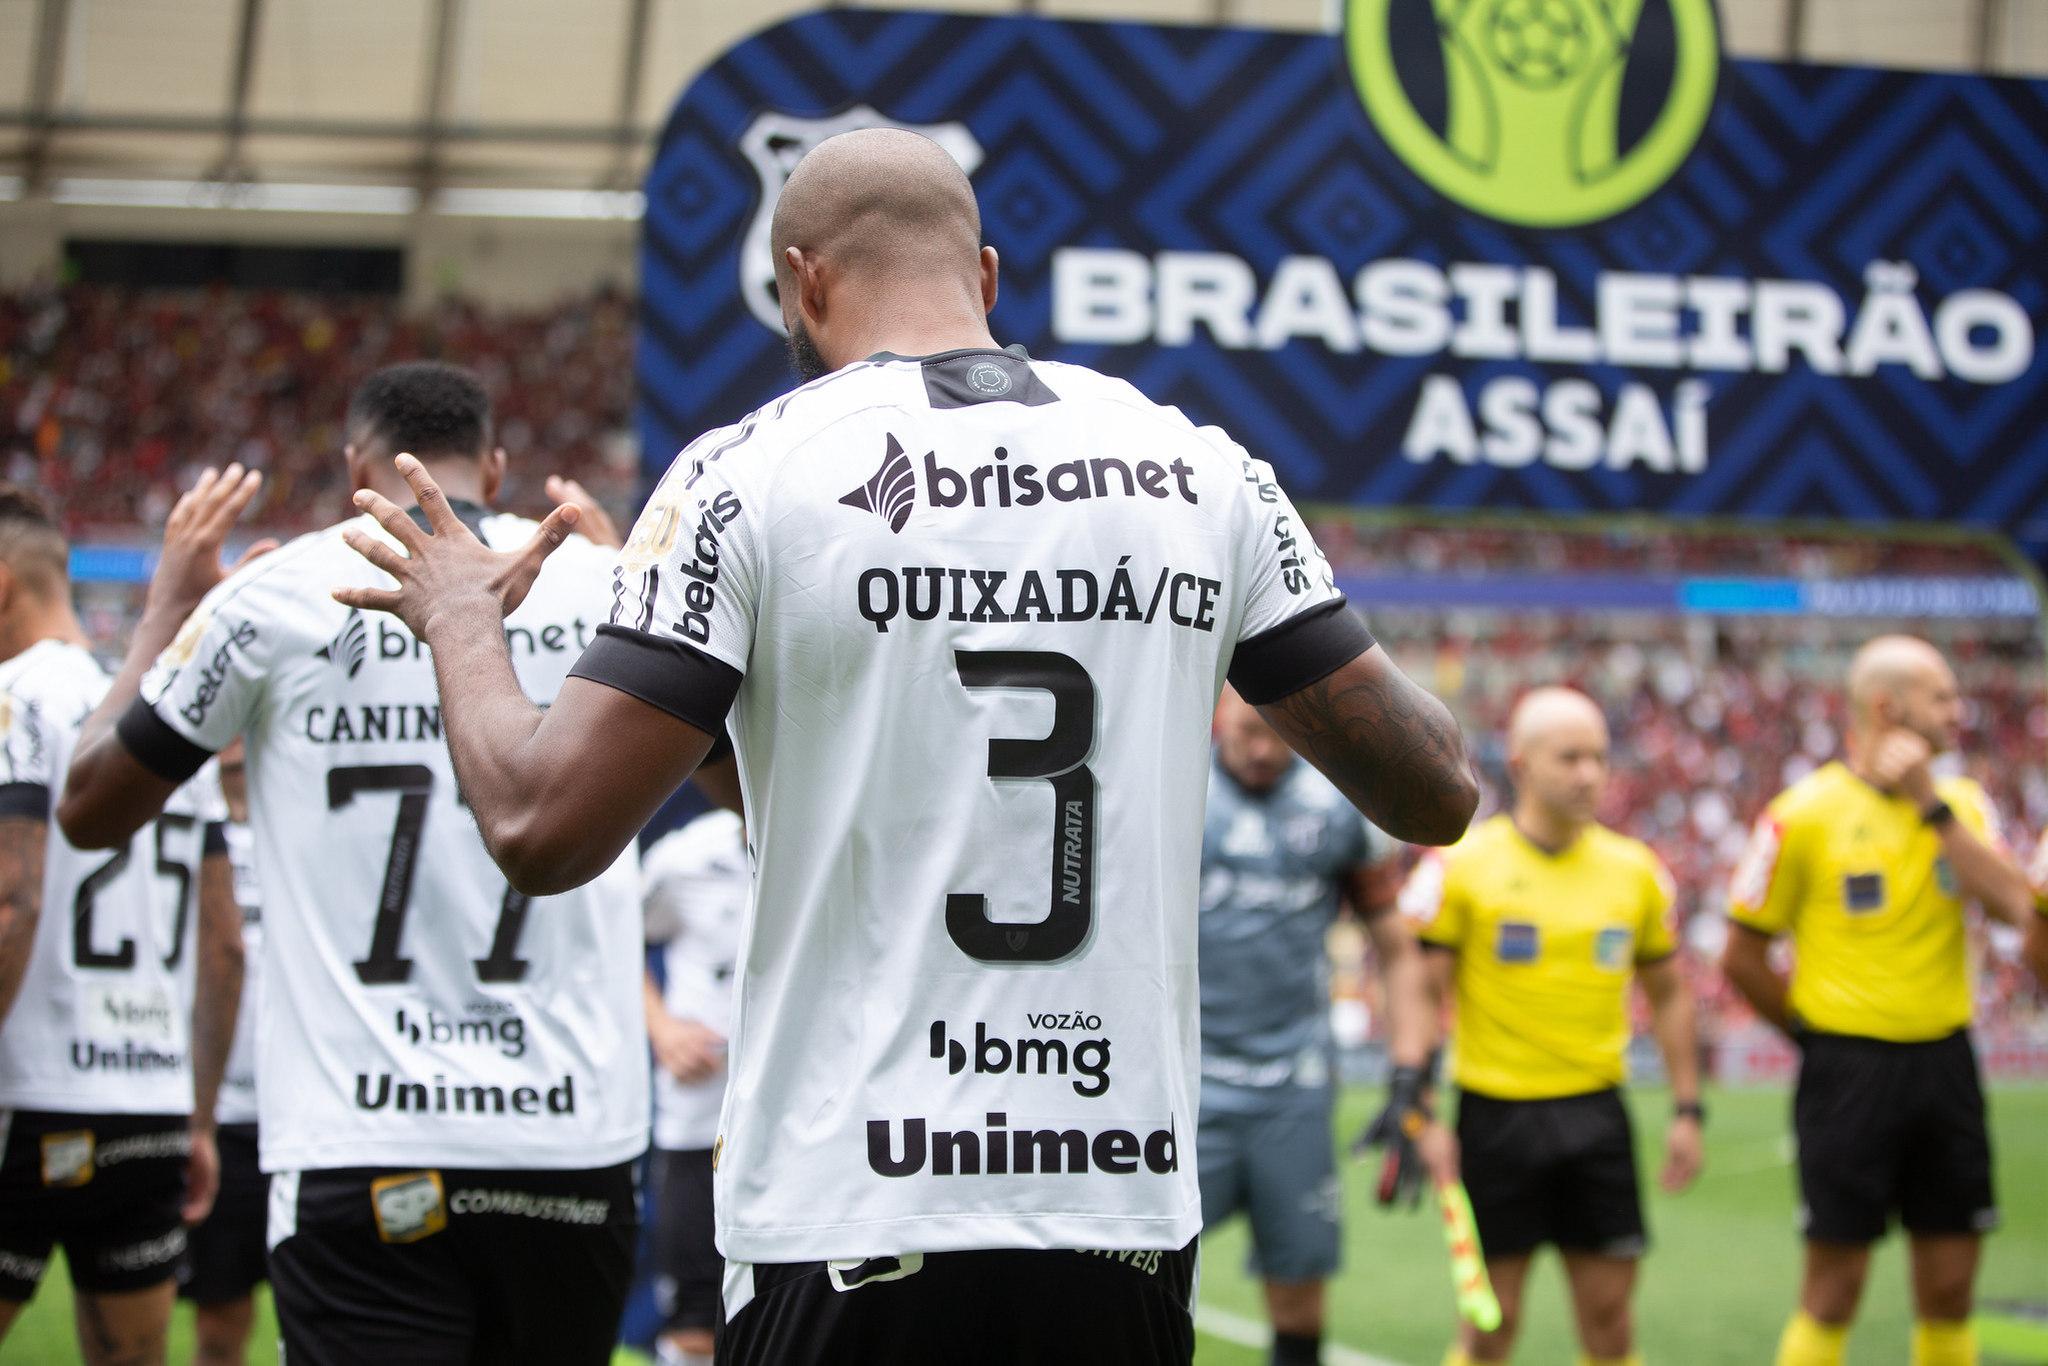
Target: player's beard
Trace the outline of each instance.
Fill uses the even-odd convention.
[[[800,383],[808,383],[829,373],[829,368],[800,319],[790,327],[787,343],[789,359]]]

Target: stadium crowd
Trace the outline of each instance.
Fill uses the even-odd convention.
[[[128,289],[71,286],[0,293],[0,476],[44,489],[59,503],[73,536],[160,526],[176,496],[204,468],[236,461],[266,473],[264,493],[251,522],[280,533],[308,530],[346,517],[347,481],[339,460],[340,424],[352,385],[377,367],[408,358],[455,358],[484,377],[498,407],[500,440],[514,452],[546,452],[549,469],[575,478],[605,499],[628,497],[638,477],[639,460],[627,434],[632,404],[632,303],[622,294],[604,292],[532,314],[491,311],[447,299],[420,313],[403,309],[397,299],[307,293]],[[542,498],[531,461],[513,461],[505,505],[527,509]]]

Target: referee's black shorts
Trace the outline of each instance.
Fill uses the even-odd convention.
[[[1549,1242],[1566,1251],[1630,1258],[1640,1256],[1647,1248],[1630,1119],[1619,1089],[1549,1099],[1508,1100],[1461,1089],[1457,1119],[1463,1177],[1471,1202],[1483,1252],[1489,1256],[1524,1255]]]
[[[1911,1234],[1985,1233],[1998,1224],[1984,1103],[1975,1053],[1966,1030],[1924,1043],[1897,1043],[1860,1037],[1809,1032],[1798,1035],[1803,1055],[1793,1108],[1806,1238],[1816,1241],[1861,1244],[1881,1238],[1895,1212]]]
[[[1187,1366],[1195,1352],[1192,1310],[1197,1252],[1193,1242],[1178,1251],[1104,1252],[1053,1250],[962,1251],[874,1258],[854,1265],[818,1263],[735,1265],[727,1279],[725,1311],[715,1353],[720,1366],[839,1366],[843,1363],[886,1363],[890,1366],[955,1366],[970,1360],[980,1366]]]

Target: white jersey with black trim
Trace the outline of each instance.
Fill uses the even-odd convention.
[[[982,1248],[1179,1249],[1198,1233],[1196,914],[1211,710],[1227,673],[1255,702],[1290,694],[1371,646],[1268,466],[1117,379],[1009,351],[978,350],[852,364],[691,445],[667,474],[622,556],[614,619],[575,670],[715,732],[729,702],[758,874],[741,960],[715,1184],[719,1245],[730,1259],[775,1262]]]
[[[256,1076],[256,1041],[262,973],[262,916],[261,891],[255,864],[254,833],[246,823],[229,822],[223,832],[232,869],[234,897],[241,915],[244,950],[243,988],[235,1035],[222,1077],[215,1108],[216,1123],[247,1125],[258,1123]]]
[[[662,944],[664,1006],[672,1016],[698,1022],[724,1036],[729,1035],[734,972],[740,933],[751,893],[752,877],[743,823],[736,813],[721,810],[708,812],[651,844],[642,858],[643,891],[649,940]],[[724,1070],[699,1082],[683,1083],[658,1066],[655,1071],[653,1136],[655,1147],[673,1151],[709,1150],[715,1143],[726,1081]]]
[[[369,1166],[583,1169],[612,1165],[645,1150],[648,1104],[637,871],[631,851],[591,884],[563,896],[530,899],[512,892],[491,859],[453,778],[430,655],[397,618],[338,606],[333,588],[390,582],[345,545],[339,526],[305,536],[236,573],[208,597],[150,673],[119,731],[139,760],[167,774],[245,734],[252,821],[265,904],[256,1069],[262,1164],[267,1171]],[[574,536],[554,554],[505,629],[514,668],[528,697],[546,706],[607,608],[609,554]],[[458,513],[492,547],[517,548],[535,533],[532,521],[458,504]],[[368,517],[347,524],[385,535]]]
[[[175,794],[163,813],[117,850],[85,851],[72,846],[50,815],[85,719],[103,698],[110,680],[87,650],[69,642],[44,639],[0,666],[0,815],[47,821],[41,909],[25,975],[13,1008],[0,1024],[0,1107],[82,1114],[189,1115],[193,1101],[189,1050],[199,886],[207,823],[225,818],[213,769],[204,770]]]

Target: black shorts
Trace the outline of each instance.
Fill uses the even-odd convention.
[[[279,1174],[272,1177],[270,1272],[286,1359],[296,1366],[605,1366],[611,1358],[630,1278],[638,1220],[632,1164],[585,1171],[332,1169]]]
[[[715,1244],[712,1154],[710,1149],[680,1151],[656,1149],[653,1154],[655,1293],[665,1332],[714,1329],[718,1321],[723,1262]]]
[[[1823,1242],[1868,1243],[1881,1237],[1895,1211],[1908,1231],[1923,1234],[1981,1233],[1998,1225],[1985,1111],[1976,1057],[1966,1031],[1928,1043],[1900,1043],[1810,1032],[1801,1034],[1802,1058],[1794,1104],[1805,1237]]]
[[[1457,1121],[1462,1168],[1484,1254],[1503,1256],[1527,1254],[1547,1242],[1569,1251],[1620,1257],[1640,1257],[1647,1245],[1629,1115],[1618,1088],[1555,1099],[1506,1100],[1461,1090]]]
[[[219,1192],[208,1218],[191,1231],[188,1248],[178,1270],[179,1296],[205,1306],[245,1299],[266,1277],[267,1182],[258,1165],[258,1132],[256,1124],[221,1126],[217,1132],[220,1173]]]
[[[54,1246],[63,1246],[74,1289],[93,1295],[147,1290],[172,1279],[188,1240],[181,1216],[189,1138],[185,1116],[86,1115],[33,1111],[0,1111],[0,1301],[25,1302],[33,1296]]]
[[[969,1359],[981,1366],[1184,1366],[1192,1360],[1196,1243],[1177,1251],[1105,1252],[1035,1250],[967,1251],[875,1258],[849,1268],[814,1262],[736,1267],[738,1285],[718,1337],[716,1359],[723,1366],[843,1366],[848,1363],[888,1363],[892,1366],[956,1366]]]

